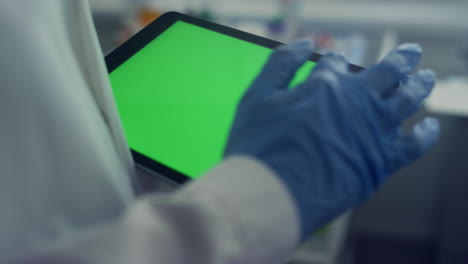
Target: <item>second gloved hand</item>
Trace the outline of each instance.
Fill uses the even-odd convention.
[[[288,86],[298,68],[312,55],[311,44],[306,41],[299,41],[275,50],[257,78],[241,100],[224,155],[246,155],[256,158],[274,170],[294,198],[302,223],[302,233],[303,237],[344,211],[357,205],[367,198],[393,173],[423,155],[437,140],[439,133],[439,125],[436,119],[427,118],[415,126],[410,134],[401,132],[402,122],[419,109],[423,99],[429,95],[434,85],[435,77],[433,71],[425,70],[411,73],[418,63],[421,55],[421,48],[414,44],[405,44],[393,51],[380,63],[359,73],[351,73],[343,56],[336,54],[329,54],[322,57],[305,82],[289,91]]]

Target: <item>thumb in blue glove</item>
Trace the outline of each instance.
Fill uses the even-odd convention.
[[[288,86],[298,69],[312,54],[311,44],[307,41],[298,41],[278,49],[272,54],[260,74],[247,91],[239,104],[238,109],[225,151],[225,156],[236,155],[248,155],[262,162],[272,169],[288,189],[296,205],[301,220],[303,237],[346,210],[359,204],[371,195],[391,174],[420,157],[435,143],[439,135],[439,125],[437,119],[427,118],[417,124],[409,135],[401,131],[402,122],[419,109],[422,102],[430,93],[435,83],[435,74],[428,69],[412,73],[421,56],[421,48],[415,44],[405,44],[393,51],[381,62],[359,73],[350,73],[348,64],[342,55],[331,53],[321,58],[307,80],[290,91]]]

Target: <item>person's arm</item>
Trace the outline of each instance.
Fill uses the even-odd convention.
[[[169,263],[174,264],[197,263],[210,264],[233,263],[282,263],[298,243],[299,235],[299,221],[292,199],[274,172],[255,159],[242,156],[233,156],[209,172],[200,179],[189,184],[173,194],[157,194],[148,196],[140,200],[121,218],[88,231],[81,238],[73,240],[49,254],[17,262],[22,264],[37,263],[76,264],[119,264],[136,263],[140,264]]]

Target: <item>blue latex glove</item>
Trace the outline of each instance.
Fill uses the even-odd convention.
[[[272,54],[262,71],[241,100],[225,151],[225,156],[236,154],[252,156],[272,168],[284,183],[294,199],[302,222],[302,236],[306,235],[346,210],[359,204],[367,198],[393,173],[423,155],[435,142],[439,135],[439,122],[432,118],[427,118],[415,126],[411,133],[402,133],[401,128],[402,122],[419,109],[423,99],[429,95],[434,85],[435,75],[431,70],[424,70],[411,74],[418,63],[421,55],[421,48],[415,44],[405,44],[393,51],[380,63],[357,74],[349,72],[347,63],[341,54],[329,54],[322,57],[306,81],[291,90],[287,88],[297,69],[308,59],[312,52],[311,44],[306,41],[299,41],[280,48]]]

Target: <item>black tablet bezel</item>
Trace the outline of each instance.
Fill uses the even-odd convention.
[[[110,53],[105,58],[105,60],[109,74],[115,70],[127,60],[156,38],[177,21],[182,21],[214,31],[222,34],[237,38],[254,44],[273,49],[284,44],[279,42],[225,26],[179,13],[175,12],[169,12],[164,14],[139,32],[126,42]],[[191,178],[175,170],[132,149],[132,156],[137,164],[164,176],[177,183],[184,183]],[[317,62],[321,55],[314,52],[309,59],[312,61]],[[350,64],[350,70],[357,72],[364,68]]]

